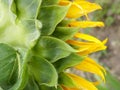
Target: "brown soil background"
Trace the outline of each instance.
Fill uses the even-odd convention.
[[[107,43],[108,48],[107,49],[107,53],[105,54],[100,54],[98,53],[94,56],[97,57],[100,61],[101,62],[110,70],[110,72],[120,80],[120,15],[114,15],[114,22],[109,26],[107,26],[101,29],[100,28],[96,28],[95,30],[90,31],[91,34],[97,37],[102,40],[106,38],[107,38],[109,39]]]

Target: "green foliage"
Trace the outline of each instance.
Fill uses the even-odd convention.
[[[58,72],[62,72],[66,70],[66,68],[68,68],[81,62],[84,58],[84,57],[73,54],[77,51],[74,49],[68,44],[65,41],[71,38],[79,29],[80,28],[68,28],[65,26],[60,24],[64,22],[63,18],[64,19],[68,10],[69,6],[62,6],[58,5],[59,0],[5,0],[0,0],[0,90],[62,90],[61,86],[59,84],[63,82],[58,82],[60,75]],[[67,77],[61,76],[62,77],[66,78]]]
[[[39,57],[33,56],[30,60],[29,62],[28,60],[28,64],[29,74],[33,76],[39,85],[44,84],[48,86],[56,86],[57,84],[57,77],[58,79],[57,73],[55,69],[52,64],[47,61],[46,59]]]
[[[43,6],[51,5],[58,4],[58,2],[61,0],[43,0],[42,3]]]
[[[5,44],[0,43],[0,54],[1,52],[0,57],[0,85],[5,88],[7,89],[10,85],[10,83],[14,84],[16,79],[18,78],[16,77],[13,78],[13,75],[18,73],[15,73],[16,69],[17,69],[17,65],[15,64],[17,64],[16,55],[16,51],[11,47]],[[12,82],[11,80],[12,78]]]
[[[41,7],[40,14],[39,12],[38,19],[41,20],[43,27],[42,25],[41,34],[44,35],[49,35],[53,33],[55,29],[59,22],[60,23],[62,21],[65,16],[67,12],[65,11],[67,11],[69,6],[65,6],[53,5],[49,5],[47,6]],[[50,18],[45,18],[48,17]]]
[[[20,14],[16,12],[16,14],[11,11],[9,7],[9,4],[7,4],[6,5],[5,0],[0,0],[0,24],[1,22],[0,27],[0,42],[2,43],[6,43],[12,46],[13,47],[29,48],[34,45],[36,38],[37,40],[40,34],[37,27],[36,28],[36,24],[37,20],[35,18],[34,20],[36,13],[37,12],[34,12],[29,9],[29,11],[25,11],[26,13],[28,12],[29,14],[24,14],[24,12],[20,12],[22,13]],[[22,5],[21,7],[23,6],[26,7],[27,6],[25,3],[25,6],[23,5],[21,4],[23,4],[24,0],[18,0],[16,1],[21,1],[20,5]],[[34,17],[34,18],[30,16],[32,15],[30,15],[31,13]],[[35,7],[31,7],[35,9],[36,9],[36,5]],[[11,8],[13,4],[10,4]],[[7,0],[6,2],[8,2]],[[14,1],[13,3],[15,3]],[[38,3],[37,1],[36,3]],[[30,4],[29,2],[28,4]],[[16,17],[17,15],[17,19]]]
[[[73,80],[66,74],[62,72],[61,74],[60,72],[59,79],[59,83],[67,87],[72,87],[70,88],[77,87]]]
[[[78,55],[74,53],[70,54],[69,56],[59,60],[56,62],[54,64],[58,72],[61,72],[65,70],[65,69],[78,64],[81,62],[82,62],[82,60],[86,57]]]
[[[53,32],[52,36],[56,37],[65,41],[69,39],[74,36],[75,33],[78,32],[79,28],[71,27],[57,27],[55,31]]]
[[[42,85],[41,84],[40,90],[64,90],[60,87],[62,86],[53,87],[49,87]]]
[[[120,90],[120,81],[116,80],[118,79],[112,75],[108,72],[107,71],[106,79],[106,83],[104,84],[99,85],[98,88],[100,90]]]
[[[41,56],[52,62],[54,62],[69,55],[71,52],[75,52],[75,50],[66,43],[63,41],[59,39],[53,37],[47,36],[42,36],[39,40],[35,47],[34,46],[34,50],[33,50],[35,54],[36,55]]]
[[[28,19],[26,20],[32,19],[36,19],[36,17],[38,13],[40,5],[42,0],[12,0],[11,11],[16,15],[18,19],[23,19],[21,20],[26,19],[24,20]]]

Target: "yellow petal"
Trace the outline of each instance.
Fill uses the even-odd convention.
[[[106,45],[105,47],[104,45],[101,41],[101,43],[89,42],[82,42],[73,40],[69,40],[66,42],[72,45],[78,46],[78,54],[83,55],[87,55],[94,52],[102,50],[105,50],[106,49]],[[106,42],[106,40],[103,41]]]
[[[94,11],[98,9],[102,9],[101,8],[98,4],[88,2],[84,0],[79,0],[81,1],[76,0],[72,2],[71,2],[67,0],[61,0],[59,4],[60,5],[66,5],[71,4],[71,7],[70,7],[66,16],[66,17],[71,18],[79,18],[79,17],[84,15],[87,16],[87,14]]]
[[[106,70],[100,65],[95,62],[96,61],[92,59],[87,57],[86,61],[97,66],[98,67],[105,73],[103,74],[106,74]]]
[[[73,22],[69,23],[69,26],[74,27],[86,28],[89,27],[103,27],[104,25],[104,23],[103,22],[99,22],[87,21],[71,21]]]
[[[93,42],[83,42],[72,40],[67,40],[67,43],[77,46],[81,47],[85,47],[90,46],[94,44]]]
[[[74,2],[72,2],[65,0],[61,0],[59,4],[60,5],[66,5],[71,4],[71,5],[67,13],[66,17],[69,18],[79,18],[81,16],[86,15],[86,14],[82,8],[81,6]]]
[[[82,16],[84,13],[82,9],[77,3],[71,2],[67,0],[61,0],[59,3],[59,5],[65,6],[66,5],[71,4],[71,5],[67,13],[66,17],[71,18],[76,18],[80,17],[80,13]]]
[[[83,0],[78,0],[80,1],[76,0],[78,1],[74,1],[81,6],[85,12],[85,13],[89,13],[99,9],[102,9],[101,6],[95,3],[91,3],[87,1]]]
[[[71,4],[71,2],[66,0],[61,0],[59,3],[59,5],[64,6]]]
[[[102,72],[105,72],[105,69],[101,66],[95,62],[90,58],[87,57],[84,61],[83,59],[83,62],[82,62],[74,67],[74,68],[84,71],[92,73],[97,75],[101,77],[104,82],[105,80],[104,73]]]
[[[87,50],[83,49],[87,47],[83,47],[78,49],[78,54],[83,55],[87,55],[91,53],[95,52],[97,46],[93,45],[95,46],[90,46],[86,48],[88,49],[85,49]]]
[[[80,33],[76,33],[78,34],[75,34],[75,37],[85,40],[89,41],[90,42],[94,42],[90,44],[92,45],[91,46],[89,45],[90,48],[89,49],[87,52],[85,51],[84,53],[88,53],[89,52],[90,53],[95,52],[101,50],[105,50],[107,47],[104,45],[107,41],[107,39],[106,39],[102,42],[98,39],[90,35]],[[78,44],[82,47],[86,45],[82,45]],[[88,47],[87,45],[86,47]]]
[[[83,55],[87,55],[91,53],[96,52],[102,50],[104,50],[108,47],[104,46],[94,43],[93,45],[89,46],[84,47],[83,45],[83,47],[81,46],[82,47],[78,49],[78,54]],[[87,47],[87,49],[85,48]]]
[[[66,17],[71,18],[78,18],[83,15],[85,15],[84,11],[81,6],[80,6],[76,3],[75,4],[74,1],[69,9],[67,14]]]
[[[107,38],[101,42],[104,44],[106,44],[108,40],[108,38]]]
[[[87,14],[96,10],[101,9],[102,9],[100,5],[93,3],[87,2],[89,1],[81,0],[75,0],[72,2],[68,0],[60,0],[59,6],[60,5],[66,5],[71,4],[71,7],[70,7],[66,16],[66,17],[71,18],[78,18],[84,15],[87,16]]]
[[[101,41],[94,37],[93,36],[81,33],[77,33],[76,35],[75,33],[75,37],[85,40],[97,43],[103,43]]]
[[[74,74],[72,74],[68,73],[68,77],[69,75],[75,82],[79,89],[80,90],[99,90],[93,85],[94,84],[90,82],[81,77]]]

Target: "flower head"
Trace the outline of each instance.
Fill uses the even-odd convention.
[[[104,81],[105,83],[105,78],[104,76],[106,72],[104,68],[98,64],[92,59],[88,57],[88,55],[97,51],[104,50],[107,48],[105,45],[107,41],[107,39],[101,41],[93,36],[86,34],[82,33],[79,31],[80,32],[76,32],[71,39],[67,40],[66,42],[74,47],[77,51],[76,53],[81,56],[86,56],[83,61],[76,65],[71,68],[74,68],[81,71],[88,72],[92,73],[100,77],[101,79],[100,81],[96,81],[99,82]],[[96,10],[101,9],[102,9],[101,6],[95,3],[91,3],[85,0],[72,0],[74,1],[66,0],[60,0],[59,5],[63,6],[70,5],[70,6],[66,15],[67,20],[71,20],[70,21],[66,26],[67,27],[77,27],[82,28],[99,27],[103,27],[104,25],[104,23],[99,21],[91,21],[88,16],[88,14]],[[67,76],[72,79],[76,86],[77,87],[70,87],[66,85],[62,84],[61,85],[64,90],[99,90],[94,86],[95,82],[92,82],[88,81],[81,77],[74,74],[68,73],[66,73]],[[87,17],[85,18],[87,19],[82,21],[77,19],[83,16]]]

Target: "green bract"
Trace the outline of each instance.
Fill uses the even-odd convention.
[[[78,28],[67,27],[61,24],[65,23],[64,19],[68,10],[69,6],[62,6],[58,5],[59,0],[0,0],[0,90],[62,90],[61,86],[59,86],[59,84],[64,83],[67,85],[73,84],[70,79],[67,83],[66,80],[69,78],[64,74],[64,70],[70,67],[79,63],[83,60],[84,57],[75,54],[76,50],[75,50],[68,44],[65,41],[71,38],[79,29],[80,28]],[[65,80],[62,79],[67,79]]]

